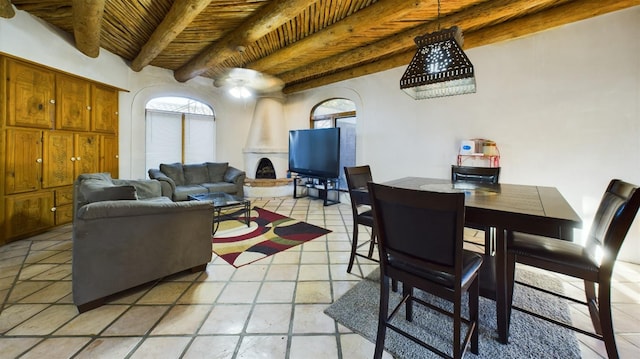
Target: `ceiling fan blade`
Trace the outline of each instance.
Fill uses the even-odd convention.
[[[216,78],[215,78],[213,83],[215,87],[236,86],[244,86],[253,90],[258,93],[268,93],[282,90],[284,86],[284,82],[279,78],[250,69],[244,68],[229,68]]]

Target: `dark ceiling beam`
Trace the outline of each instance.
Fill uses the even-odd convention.
[[[239,27],[236,29],[229,31],[227,35],[207,48],[174,72],[174,76],[177,81],[184,82],[202,74],[210,68],[218,65],[238,54],[237,46],[247,46],[273,31],[299,14],[316,1],[310,0],[287,0],[285,1],[272,1],[260,9]]]
[[[507,22],[464,33],[464,49],[488,45],[502,41],[506,41],[563,25],[627,8],[638,4],[638,0],[577,0],[527,16]],[[289,94],[322,86],[337,82],[375,73],[406,65],[410,62],[416,50],[414,46],[411,50],[361,66],[352,68],[326,75],[307,81],[285,86],[283,93]]]
[[[131,67],[134,71],[139,71],[154,60],[200,13],[203,10],[210,4],[211,0],[176,0],[173,4],[169,11],[142,48],[136,57],[132,62]]]
[[[5,18],[11,18],[15,16],[15,11],[12,6],[10,0],[0,0],[0,17]]]
[[[73,29],[76,46],[81,52],[90,57],[94,58],[99,55],[100,45],[100,40],[102,21],[106,0],[72,0]]]

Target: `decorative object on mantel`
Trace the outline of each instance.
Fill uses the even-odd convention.
[[[438,1],[438,31],[414,38],[418,49],[412,60],[408,66],[400,81],[400,87],[403,91],[416,100],[472,93],[476,93],[476,86],[473,66],[462,49],[463,39],[461,30],[456,26],[440,31],[440,1]]]
[[[280,79],[273,76],[250,69],[241,67],[235,68],[227,68],[216,78],[213,83],[215,87],[228,87],[231,95],[236,98],[247,98],[255,94],[263,94],[281,91],[284,86],[284,82]],[[242,67],[242,54],[245,49],[243,46],[238,46],[237,49],[241,58],[240,62]]]

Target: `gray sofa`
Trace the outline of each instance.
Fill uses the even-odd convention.
[[[74,183],[74,200],[72,280],[73,300],[79,311],[83,312],[101,305],[106,297],[124,290],[186,270],[198,271],[203,270],[212,257],[211,237],[212,207],[210,203],[197,201],[175,202],[161,195],[161,184],[155,180],[127,180],[111,179],[109,173],[81,174]]]
[[[179,163],[165,164],[160,164],[159,169],[148,169],[149,178],[159,180],[163,188],[163,194],[170,193],[171,200],[178,201],[183,201],[187,200],[189,195],[218,192],[223,192],[244,198],[244,192],[243,187],[246,175],[245,172],[228,165],[228,163],[217,163],[208,162],[199,164],[183,164]]]

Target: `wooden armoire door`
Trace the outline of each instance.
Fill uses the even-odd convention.
[[[43,173],[42,184],[44,188],[58,187],[61,186],[72,185],[74,181],[74,165],[75,161],[74,154],[74,137],[73,133],[60,131],[45,131],[43,141],[44,141],[43,158]]]
[[[100,156],[100,148],[97,134],[89,133],[76,133],[75,136],[75,177],[84,173],[94,173],[99,172]]]
[[[55,74],[48,70],[13,60],[7,60],[8,74],[8,118],[7,125],[12,126],[34,127],[41,128],[52,128],[55,111],[55,101],[54,97],[55,79]]]
[[[7,196],[5,202],[6,209],[5,216],[5,234],[7,238],[10,238],[34,232],[54,226],[53,196],[53,192],[49,191],[38,191],[38,192]]]
[[[118,90],[104,86],[93,84],[91,89],[92,93],[91,116],[91,131],[94,131],[104,133],[117,134],[118,126]]]
[[[116,136],[106,135],[101,135],[100,172],[109,172],[112,178],[119,178],[119,151],[118,139]]]
[[[42,130],[20,129],[7,129],[6,134],[5,175],[5,194],[13,194],[39,190],[41,185],[42,153]]]
[[[88,131],[90,128],[90,83],[85,80],[61,74],[56,74],[56,96],[57,100],[56,109],[56,128],[65,130]]]

